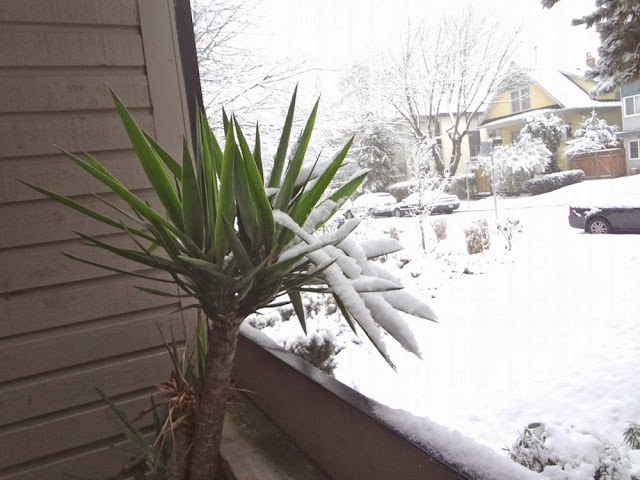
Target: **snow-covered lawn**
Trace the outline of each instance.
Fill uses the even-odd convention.
[[[595,431],[617,446],[622,445],[622,433],[631,421],[640,420],[640,235],[589,235],[568,226],[568,203],[590,204],[640,201],[640,176],[610,180],[588,181],[537,197],[498,198],[500,219],[513,218],[519,220],[524,230],[514,238],[512,251],[507,251],[501,234],[496,231],[492,197],[472,202],[450,215],[426,218],[427,254],[421,250],[418,218],[366,219],[355,232],[358,238],[375,238],[396,232],[406,250],[389,256],[384,264],[413,293],[427,301],[439,316],[439,323],[407,318],[423,352],[420,360],[388,340],[390,355],[398,370],[393,371],[367,341],[356,342],[344,327],[337,334],[338,342],[346,346],[338,355],[335,376],[344,383],[390,407],[408,411],[454,429],[505,456],[504,447],[511,446],[524,427],[533,421]],[[488,251],[472,256],[467,253],[463,230],[482,217],[489,221],[492,245]],[[263,331],[278,340],[300,331],[293,321]],[[437,243],[429,222],[446,219],[448,238]],[[319,314],[310,324],[312,329],[335,324],[335,320]],[[578,475],[557,478],[583,478]]]

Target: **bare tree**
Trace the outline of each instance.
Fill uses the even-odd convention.
[[[281,105],[285,104],[298,76],[313,69],[304,62],[296,62],[286,58],[272,59],[259,49],[248,47],[247,39],[256,35],[253,28],[259,20],[255,14],[256,8],[259,0],[192,0],[192,15],[201,82],[206,111],[218,113],[223,106],[242,118],[250,113],[253,118],[259,112],[264,119],[264,112],[280,114]]]
[[[424,23],[416,27],[408,25],[403,35],[400,53],[389,55],[379,76],[379,87],[370,91],[391,107],[400,128],[418,145],[427,145],[430,150],[436,172],[440,175],[455,174],[460,162],[462,141],[468,135],[472,120],[490,100],[497,91],[515,80],[515,69],[509,68],[518,32],[504,33],[497,21],[477,11],[469,10],[465,12],[445,15],[435,29]],[[453,144],[450,158],[444,158],[438,140],[444,133]],[[451,126],[444,132],[439,131],[440,115],[449,115]]]

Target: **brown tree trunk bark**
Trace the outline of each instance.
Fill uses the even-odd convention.
[[[209,317],[211,322],[211,333],[203,383],[198,409],[196,413],[196,420],[191,458],[191,475],[190,480],[213,480],[218,466],[224,416],[230,388],[230,381],[240,325],[243,319],[240,315],[233,313],[223,317]],[[203,311],[207,314],[207,309],[203,307]]]
[[[190,460],[189,450],[192,444],[193,436],[192,423],[187,423],[179,426],[174,433],[173,445],[174,444],[172,457],[168,467],[166,476],[167,480],[189,480],[189,458]]]

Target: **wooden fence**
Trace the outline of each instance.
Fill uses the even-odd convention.
[[[624,149],[612,149],[602,150],[594,153],[577,155],[569,159],[569,169],[579,169],[585,172],[585,178],[616,178],[626,175],[626,162]]]

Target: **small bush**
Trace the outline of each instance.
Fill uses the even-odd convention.
[[[445,219],[439,219],[431,222],[431,225],[434,231],[437,241],[441,241],[447,238],[447,223]]]
[[[622,459],[616,447],[598,434],[592,431],[554,424],[533,423],[529,425],[511,447],[506,449],[511,459],[531,470],[541,473],[543,477],[556,479],[577,478],[588,480],[629,480],[628,461]],[[576,473],[579,468],[580,476],[570,476],[569,472]]]
[[[635,423],[630,423],[629,427],[624,431],[623,435],[624,439],[624,443],[628,444],[632,449],[640,449],[640,424],[633,422]]]
[[[395,227],[390,227],[389,231],[384,233],[388,233],[391,238],[397,241],[401,240],[400,239],[399,236],[399,232],[397,228]]]
[[[524,431],[515,442],[511,448],[506,448],[511,459],[516,462],[535,472],[542,472],[546,466],[556,464],[550,459],[551,453],[545,442],[544,425],[537,423],[532,423],[526,427]]]
[[[341,349],[336,345],[332,336],[323,335],[317,333],[310,333],[308,337],[301,336],[284,348],[293,353],[331,376],[336,368],[336,362],[335,358]]]
[[[488,224],[486,219],[474,221],[472,226],[465,229],[465,234],[468,253],[471,255],[480,253],[490,247],[490,238]]]
[[[494,149],[492,157],[479,157],[479,164],[484,168],[484,174],[492,179],[493,187],[497,192],[512,195],[521,195],[524,182],[544,172],[548,165],[551,153],[540,139],[532,138],[530,134],[523,134],[516,143],[499,146]]]
[[[572,170],[568,171],[560,172],[539,176],[524,182],[522,189],[524,192],[536,195],[549,192],[566,186],[580,182],[584,178],[585,174],[582,170]]]
[[[511,252],[513,238],[516,233],[522,232],[522,227],[519,220],[508,217],[502,222],[498,225],[498,230],[504,235],[506,242],[505,248]]]
[[[445,192],[453,194],[457,196],[461,199],[467,199],[467,180],[468,182],[469,194],[471,198],[477,197],[477,190],[476,177],[474,173],[466,174],[456,175],[449,178],[444,190]]]

